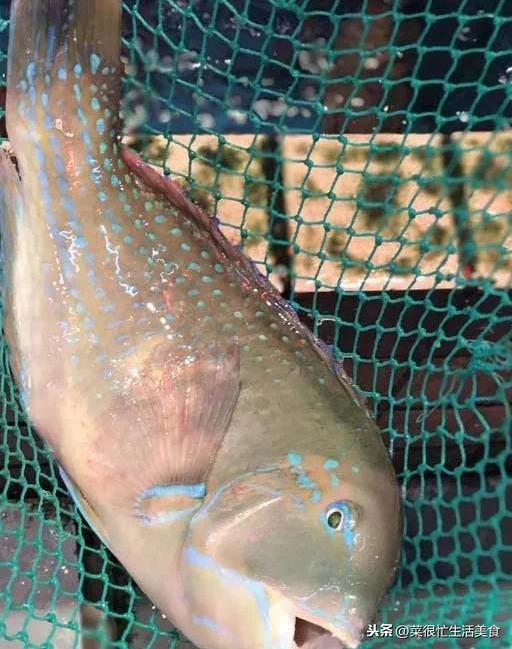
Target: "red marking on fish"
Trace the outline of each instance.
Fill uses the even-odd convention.
[[[172,302],[171,297],[172,293],[170,288],[165,288],[163,291],[163,295],[166,307],[170,312],[172,307]]]

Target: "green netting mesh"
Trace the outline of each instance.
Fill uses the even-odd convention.
[[[402,567],[375,629],[381,634],[368,641],[376,647],[511,647],[512,641],[512,454],[510,405],[512,394],[512,255],[512,135],[508,133],[512,71],[512,3],[508,0],[318,0],[290,2],[286,0],[132,0],[124,3],[125,117],[131,143],[147,159],[181,181],[195,200],[217,214],[228,238],[239,244],[285,293],[305,321],[333,348],[367,401],[388,443],[402,488],[405,528]],[[174,647],[182,640],[140,593],[82,521],[59,484],[47,452],[33,434],[17,400],[2,345],[2,441],[0,457],[0,647],[79,647],[81,628],[100,610],[119,647]],[[0,64],[5,65],[9,2],[0,4]],[[395,638],[400,625],[407,625],[408,640]],[[491,638],[490,625],[500,626],[500,638]],[[393,623],[391,639],[380,623]]]

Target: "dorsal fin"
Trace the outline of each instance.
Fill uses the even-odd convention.
[[[234,263],[241,277],[249,279],[257,285],[262,290],[271,292],[277,299],[281,299],[275,288],[271,283],[252,263],[242,252],[228,241],[219,229],[216,219],[207,215],[200,207],[188,199],[182,189],[172,180],[159,173],[152,167],[141,159],[136,153],[125,147],[121,147],[121,156],[124,162],[136,177],[153,192],[163,195],[168,201],[202,229],[208,232],[217,245],[218,250]]]
[[[121,146],[121,158],[140,183],[150,191],[160,195],[180,211],[200,228],[208,233],[215,243],[219,252],[232,262],[238,274],[241,283],[247,291],[254,286],[259,289],[263,298],[272,304],[275,310],[279,312],[281,319],[288,322],[291,328],[299,332],[302,336],[315,344],[315,340],[309,329],[301,322],[297,314],[287,301],[283,299],[271,282],[258,270],[256,266],[240,249],[229,242],[219,228],[217,219],[206,214],[200,207],[189,200],[181,188],[171,179],[162,175],[151,166],[143,161],[137,154],[126,147]]]

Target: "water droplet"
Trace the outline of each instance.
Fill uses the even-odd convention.
[[[375,70],[378,69],[380,64],[378,59],[375,57],[370,57],[365,59],[364,64],[365,69],[371,70]]]
[[[363,107],[365,102],[363,101],[365,100],[360,97],[353,97],[355,98],[351,99],[350,104],[354,107],[359,108]]]
[[[164,109],[159,112],[158,117],[158,121],[163,124],[168,122],[170,121],[172,116],[171,112],[167,109]]]
[[[210,129],[214,128],[215,124],[215,120],[213,116],[211,114],[207,113],[199,113],[197,117],[198,120],[202,128],[209,129]]]

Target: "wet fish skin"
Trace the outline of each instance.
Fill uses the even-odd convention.
[[[72,493],[94,528],[147,594],[194,643],[207,649],[291,649],[298,619],[325,629],[325,639],[305,636],[316,647],[331,646],[336,636],[348,646],[356,646],[365,623],[372,618],[394,574],[399,552],[400,508],[395,476],[378,430],[318,342],[244,256],[229,245],[210,219],[188,201],[179,190],[119,144],[120,46],[120,1],[114,0],[14,0],[9,57],[7,129],[20,168],[21,182],[6,155],[1,160],[5,325],[13,370],[32,422],[53,451]]]

